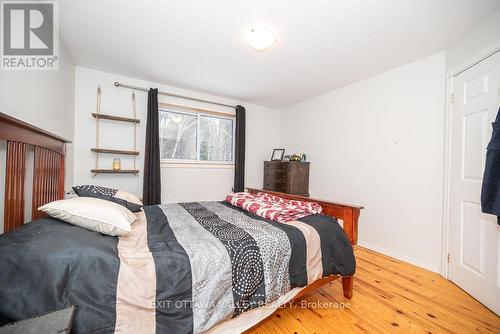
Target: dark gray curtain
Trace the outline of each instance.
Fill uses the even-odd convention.
[[[240,192],[244,191],[244,184],[245,162],[245,130],[246,124],[245,118],[246,118],[245,114],[246,112],[244,107],[239,104],[236,108],[236,112],[235,151],[235,168],[234,181],[233,192]]]
[[[152,205],[161,204],[161,188],[160,165],[159,132],[159,121],[158,98],[158,89],[151,88],[148,93],[147,120],[146,133],[146,137],[144,161],[143,197],[142,201],[145,205]]]

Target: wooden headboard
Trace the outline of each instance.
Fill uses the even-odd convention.
[[[64,197],[65,153],[65,145],[70,141],[0,112],[0,140],[5,140],[7,143],[6,162],[4,214],[4,233],[21,226],[24,222],[25,200],[25,187],[28,146],[34,146],[33,181],[31,197],[32,220],[42,217],[44,213],[37,211],[38,207],[47,203]]]
[[[249,193],[255,194],[258,192],[263,192],[279,196],[284,198],[309,202],[314,202],[320,204],[322,208],[322,213],[335,218],[343,220],[343,228],[348,238],[352,245],[357,244],[358,236],[358,221],[360,212],[363,208],[363,206],[340,203],[300,196],[266,190],[250,188],[246,188]]]

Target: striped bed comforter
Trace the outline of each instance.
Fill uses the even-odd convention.
[[[328,216],[316,214],[286,224],[270,221],[223,202],[194,202],[145,207],[134,224],[132,232],[120,238],[106,236],[50,218],[45,218],[0,237],[0,324],[49,312],[71,305],[79,305],[72,328],[74,333],[204,333],[223,321],[239,316],[245,312],[276,300],[294,288],[306,286],[318,278],[334,274],[346,276],[354,274],[355,264],[352,248],[339,224]]]

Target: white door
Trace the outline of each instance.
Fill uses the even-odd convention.
[[[451,136],[450,205],[450,257],[449,276],[452,281],[496,313],[500,315],[500,231],[496,217],[481,212],[480,197],[485,161],[486,148],[491,136],[491,124],[494,120],[500,105],[500,52],[499,52],[455,77],[453,81],[454,100],[451,112],[452,132]]]

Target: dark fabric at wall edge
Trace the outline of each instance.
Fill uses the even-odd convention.
[[[235,166],[234,181],[233,192],[240,192],[244,191],[245,167],[245,147],[246,125],[246,112],[244,107],[239,104],[236,108],[236,120],[235,143]]]
[[[493,130],[491,139],[487,147],[486,159],[481,194],[481,202],[482,212],[495,215],[497,216],[497,224],[500,224],[500,107],[495,120],[492,124]]]
[[[151,88],[148,93],[147,118],[147,122],[145,138],[144,167],[143,190],[143,196],[142,200],[145,205],[150,205],[161,204],[161,185],[160,162],[159,133],[159,121],[158,98],[158,89]]]

